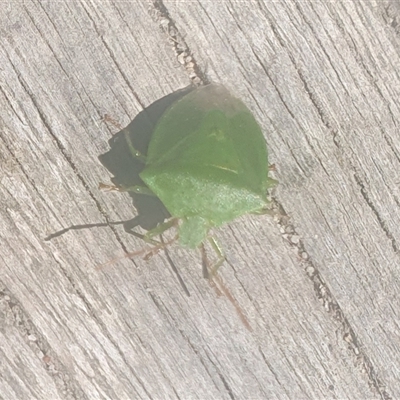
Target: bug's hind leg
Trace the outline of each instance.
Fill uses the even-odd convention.
[[[145,248],[132,252],[126,253],[123,255],[110,260],[98,266],[97,265],[97,269],[101,269],[106,266],[114,263],[117,261],[128,258],[132,258],[136,256],[145,254],[143,259],[147,260],[172,243],[177,239],[177,236],[167,241],[159,241],[152,238],[155,236],[160,235],[164,232],[172,227],[177,224],[177,219],[173,218],[166,222],[158,225],[157,227],[149,231],[144,235],[135,231],[134,229],[137,225],[137,217],[133,218],[133,219],[126,221],[123,225],[126,232],[145,241],[145,242],[150,244],[154,247],[149,248]]]

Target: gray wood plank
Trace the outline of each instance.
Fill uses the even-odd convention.
[[[1,75],[0,194],[1,213],[0,312],[1,389],[5,399],[129,398],[256,398],[399,398],[396,374],[399,364],[398,334],[397,224],[398,104],[398,38],[392,17],[383,4],[352,2],[337,5],[311,2],[79,2],[57,3],[33,2],[13,3],[0,18],[1,39],[0,54]],[[49,234],[70,225],[129,218],[135,213],[129,196],[121,193],[102,193],[97,183],[109,181],[110,175],[96,157],[108,150],[107,142],[117,130],[101,121],[106,113],[125,126],[150,103],[193,82],[212,80],[223,83],[246,102],[262,125],[280,183],[275,196],[281,215],[244,217],[215,232],[228,255],[213,285],[202,278],[200,254],[171,245],[169,251],[190,292],[189,298],[180,286],[163,252],[146,261],[139,257],[123,260],[98,270],[99,265],[130,250],[143,248],[143,243],[117,227],[70,232],[47,243],[43,239]]]

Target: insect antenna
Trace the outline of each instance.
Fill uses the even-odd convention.
[[[80,230],[93,228],[102,227],[106,227],[112,225],[122,225],[128,222],[124,220],[122,221],[112,221],[101,223],[83,224],[73,225],[56,232],[49,235],[45,238],[44,239],[45,241],[49,241],[57,237],[61,236],[69,231],[74,230]]]

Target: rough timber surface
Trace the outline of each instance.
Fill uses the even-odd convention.
[[[58,2],[52,1],[3,2],[0,17],[0,214],[0,397],[6,399],[294,399],[399,399],[400,337],[399,321],[400,161],[399,117],[400,79],[400,8],[395,2],[237,1],[79,1]],[[244,217],[215,232],[228,255],[214,286],[201,277],[200,254],[171,245],[169,252],[192,296],[184,293],[162,251],[146,262],[140,258],[121,261],[100,270],[95,267],[128,250],[140,249],[144,244],[117,227],[70,232],[47,243],[45,236],[70,225],[129,218],[135,213],[128,195],[100,192],[97,186],[111,177],[96,157],[108,150],[107,142],[116,129],[101,121],[105,113],[125,126],[150,103],[189,84],[193,80],[222,82],[253,110],[263,129],[280,184],[274,195],[280,215]]]

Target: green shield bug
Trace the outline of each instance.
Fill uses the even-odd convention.
[[[252,114],[242,101],[232,96],[225,87],[219,84],[211,84],[194,90],[170,106],[161,117],[153,133],[146,156],[142,155],[130,143],[130,148],[133,155],[142,159],[145,164],[143,171],[139,174],[146,186],[133,186],[123,190],[157,196],[172,216],[170,220],[147,232],[144,239],[149,239],[178,223],[178,235],[180,244],[193,249],[202,245],[208,238],[219,256],[219,260],[212,269],[213,273],[223,261],[224,257],[214,239],[209,236],[209,230],[227,223],[244,214],[266,212],[268,206],[267,191],[275,185],[276,181],[268,177],[268,160],[266,143],[260,128]]]
[[[122,183],[114,180],[117,186],[111,188],[136,194],[154,196],[159,199],[166,210],[157,217],[158,225],[154,228],[146,227],[147,232],[144,236],[139,234],[132,228],[138,225],[137,217],[128,221],[124,221],[72,226],[49,236],[46,240],[59,236],[71,229],[78,229],[123,224],[126,231],[142,238],[147,242],[155,244],[155,250],[165,246],[164,242],[158,242],[152,238],[177,225],[179,242],[182,246],[194,249],[199,247],[205,260],[204,243],[207,239],[219,257],[210,270],[204,261],[204,277],[213,274],[226,258],[214,238],[209,235],[210,229],[218,227],[246,214],[259,214],[268,212],[267,192],[278,183],[268,176],[268,160],[266,143],[260,128],[252,114],[242,101],[232,96],[226,88],[219,84],[210,84],[191,91],[176,101],[163,112],[156,125],[145,156],[136,149],[132,142],[130,129],[122,130],[131,156],[145,165],[139,175],[146,186]],[[132,171],[124,169],[127,182]],[[103,156],[100,160],[107,166],[107,159]],[[168,212],[171,216],[164,222]]]

